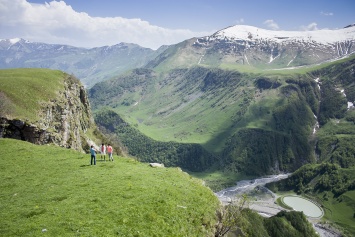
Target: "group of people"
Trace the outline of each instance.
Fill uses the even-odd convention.
[[[100,147],[100,157],[102,161],[102,157],[106,162],[106,152],[108,155],[109,161],[114,161],[113,158],[113,149],[111,145],[109,144],[106,146],[103,142],[102,145]],[[91,165],[96,165],[96,152],[97,152],[93,145],[92,144],[90,149],[91,157]]]

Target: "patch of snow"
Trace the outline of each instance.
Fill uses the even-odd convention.
[[[288,66],[293,62],[297,55],[295,55],[292,60],[291,59],[287,65]]]
[[[202,57],[203,59],[204,55],[202,55],[199,60],[198,64],[200,64],[202,60]]]
[[[246,61],[248,64],[249,66],[250,64],[246,55],[245,53],[244,56],[246,60]]]
[[[22,39],[20,38],[12,38],[14,39],[9,39],[10,43],[13,44],[14,44],[20,41]]]
[[[353,102],[348,101],[347,104],[347,108],[348,110],[353,107],[354,107],[354,106]],[[346,95],[343,88],[342,90],[341,88],[341,92],[344,96],[345,98],[346,96]]]
[[[343,90],[342,88],[341,92],[346,98],[346,95],[344,91],[344,88]]]
[[[316,82],[318,86],[318,87],[320,91],[320,87],[321,81],[320,83],[319,78],[314,79]]]
[[[270,57],[269,64],[273,62],[271,61],[273,61],[281,55],[279,54],[274,58],[273,59],[273,55],[271,51]]]

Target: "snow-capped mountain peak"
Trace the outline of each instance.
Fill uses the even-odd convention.
[[[23,42],[27,43],[30,42],[21,38],[12,38],[10,39],[0,39],[0,43],[6,43],[11,45],[15,44],[19,42]]]
[[[355,27],[349,27],[341,29],[335,30],[328,30],[306,31],[276,31],[263,29],[251,26],[243,25],[236,25],[224,29],[217,32],[210,37],[210,39],[218,39],[220,40],[225,39],[235,41],[235,40],[252,41],[257,41],[262,40],[273,41],[279,43],[290,41],[303,41],[314,42],[322,44],[332,44],[338,42],[349,41],[355,40]]]
[[[0,49],[5,49],[13,46],[19,44],[23,44],[30,43],[30,42],[21,38],[14,38],[10,39],[0,39]]]
[[[21,38],[12,38],[14,39],[9,39],[10,43],[13,44],[17,43],[17,42],[21,41]]]
[[[355,53],[355,27],[349,26],[341,29],[333,30],[326,29],[314,31],[280,31],[268,30],[246,25],[236,25],[221,30],[209,36],[198,38],[193,41],[192,46],[203,56],[198,59],[198,64],[208,64],[215,61],[218,57],[218,63],[223,64],[234,65],[238,64],[252,66],[256,66],[273,69],[282,68],[291,68],[322,63],[346,57]]]

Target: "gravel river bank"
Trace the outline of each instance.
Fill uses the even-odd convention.
[[[281,174],[279,175],[275,175],[263,177],[251,180],[246,180],[238,181],[235,186],[225,189],[215,193],[221,202],[226,205],[237,199],[238,195],[246,194],[250,197],[249,208],[257,212],[261,215],[265,217],[270,217],[275,215],[282,210],[286,210],[280,206],[276,204],[276,201],[279,196],[271,191],[265,187],[265,184],[287,178],[291,174]],[[311,218],[307,218],[312,224],[314,228],[320,237],[338,237],[343,236],[336,230],[335,230],[329,226],[321,224],[319,219]]]

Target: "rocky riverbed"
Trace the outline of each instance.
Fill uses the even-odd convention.
[[[236,200],[239,196],[243,194],[247,194],[249,198],[249,208],[257,212],[261,215],[265,217],[270,217],[285,209],[275,203],[279,196],[271,191],[265,187],[265,184],[268,183],[287,178],[290,174],[282,174],[280,175],[276,175],[264,177],[252,180],[246,180],[238,181],[235,186],[222,190],[216,193],[216,195],[223,204],[228,204]],[[320,219],[309,218],[309,220],[320,237],[342,237],[341,233],[333,228],[329,225],[323,224],[320,223]]]

